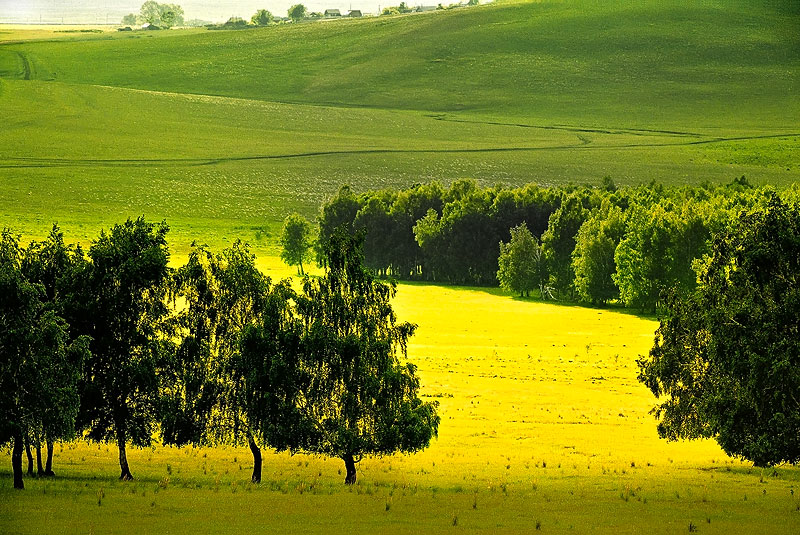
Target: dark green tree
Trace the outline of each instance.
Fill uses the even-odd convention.
[[[396,292],[395,285],[380,283],[363,265],[362,238],[341,231],[334,234],[327,246],[328,261],[325,275],[317,280],[305,279],[303,295],[299,296],[297,306],[303,325],[303,367],[308,370],[310,380],[303,388],[301,410],[308,434],[299,449],[343,459],[346,469],[345,484],[356,483],[356,464],[363,456],[417,451],[427,447],[437,432],[439,421],[435,403],[424,403],[418,398],[419,381],[413,364],[400,362],[400,354],[405,355],[407,341],[416,327],[409,323],[398,323],[390,303]]]
[[[82,295],[77,296],[72,327],[92,337],[91,355],[84,372],[80,423],[89,429],[88,438],[99,441],[117,440],[121,472],[120,479],[132,479],[126,455],[126,445],[130,442],[136,446],[150,446],[157,421],[160,394],[159,365],[169,350],[166,328],[167,309],[168,252],[166,242],[167,224],[153,225],[139,218],[113,226],[109,233],[103,232],[89,249],[90,264],[81,276]]]
[[[273,284],[255,267],[255,258],[244,244],[237,242],[217,256],[201,247],[195,247],[186,264],[177,270],[173,279],[173,297],[183,303],[176,317],[178,343],[162,399],[162,430],[165,443],[179,445],[188,444],[248,444],[254,457],[252,482],[261,481],[261,446],[269,446],[281,450],[295,446],[295,440],[307,435],[298,416],[296,397],[302,392],[297,381],[298,374],[300,327],[291,309],[294,293],[288,283]]]
[[[684,202],[678,206],[671,200],[649,206],[635,206],[628,215],[625,235],[615,252],[616,273],[613,278],[620,290],[620,297],[627,306],[639,306],[642,310],[655,312],[661,304],[662,297],[669,288],[675,286],[684,291],[691,291],[696,285],[696,274],[693,268],[694,262],[707,252],[710,233],[703,204]]]
[[[343,185],[334,197],[323,204],[319,218],[319,229],[316,249],[317,263],[321,266],[325,266],[327,245],[336,230],[341,228],[352,234],[355,219],[362,206],[361,200],[354,194],[349,186]]]
[[[264,9],[260,9],[251,17],[251,23],[258,26],[266,26],[270,24],[273,20],[273,15],[268,10]]]
[[[312,228],[311,224],[304,217],[297,213],[291,213],[284,221],[280,240],[282,249],[281,252],[281,258],[289,265],[297,265],[299,274],[304,275],[303,262],[310,260],[313,243]]]
[[[716,439],[726,453],[753,461],[758,466],[800,461],[800,334],[797,327],[800,314],[800,210],[797,205],[787,205],[774,196],[766,208],[743,214],[737,224],[715,239],[712,252],[701,275],[699,288],[689,294],[673,293],[649,355],[639,361],[639,379],[658,397],[667,398],[654,408],[660,436],[672,440],[704,437]]]
[[[365,236],[364,245],[364,257],[366,266],[381,275],[386,275],[392,269],[392,257],[393,249],[391,241],[393,237],[392,228],[393,221],[390,215],[388,206],[391,202],[391,197],[385,200],[376,195],[369,197],[364,206],[359,210],[354,221],[353,227],[355,231],[363,231]]]
[[[35,435],[42,436],[46,431],[52,438],[73,436],[79,404],[77,384],[81,368],[81,361],[86,354],[87,346],[86,340],[82,338],[70,345],[66,324],[46,305],[43,286],[26,280],[21,269],[22,253],[16,237],[5,229],[0,237],[0,444],[12,443],[12,469],[15,488],[24,489],[22,474],[22,453],[26,436]]]
[[[295,4],[290,7],[287,12],[288,16],[292,21],[296,22],[304,19],[307,15],[307,8],[302,4]]]
[[[572,296],[574,289],[574,280],[575,276],[572,261],[572,255],[575,248],[578,231],[588,215],[588,211],[584,208],[580,196],[572,193],[564,199],[561,206],[550,216],[547,229],[541,238],[542,249],[546,260],[553,287],[563,295]]]
[[[612,205],[606,200],[601,208],[593,213],[581,226],[576,238],[576,246],[572,256],[573,268],[575,275],[575,288],[580,299],[587,302],[602,304],[619,297],[619,290],[613,278],[616,272],[615,251],[625,232],[625,221],[622,211],[617,207]]]
[[[543,293],[543,286],[545,279],[544,263],[538,242],[528,229],[527,224],[523,223],[511,229],[511,240],[507,243],[500,242],[499,269],[496,275],[502,288],[511,292],[519,293],[521,297],[530,295],[530,291],[537,288]]]
[[[43,292],[41,297],[45,309],[64,319],[69,320],[69,296],[75,274],[83,268],[85,261],[82,251],[76,247],[65,244],[62,233],[58,226],[54,225],[46,240],[29,244],[22,255],[21,268],[24,277],[30,282],[39,286]],[[52,466],[54,441],[61,439],[71,439],[72,428],[68,426],[69,433],[65,436],[63,431],[64,427],[58,407],[46,407],[40,415],[41,424],[40,428],[33,428],[29,441],[35,446],[37,460],[38,476],[54,477]],[[47,459],[43,467],[41,458],[41,446],[43,441],[47,443]],[[29,447],[27,449],[29,464],[28,472],[32,474],[32,459]]]

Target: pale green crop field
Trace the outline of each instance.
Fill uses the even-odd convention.
[[[54,480],[27,479],[25,492],[11,490],[9,453],[0,456],[0,532],[33,533],[56,530],[65,533],[195,532],[492,533],[538,532],[549,533],[685,533],[691,523],[702,533],[797,533],[800,519],[800,475],[796,468],[757,469],[726,457],[712,441],[668,443],[658,439],[649,410],[655,399],[636,380],[635,358],[649,349],[656,322],[611,310],[580,308],[515,299],[482,289],[400,285],[395,305],[400,319],[418,322],[420,327],[409,348],[409,359],[418,365],[425,397],[439,401],[442,419],[439,436],[426,451],[415,455],[365,459],[359,466],[359,483],[353,489],[343,486],[343,462],[301,455],[266,453],[262,485],[248,483],[252,459],[247,448],[161,448],[128,451],[135,482],[119,483],[115,446],[66,444],[56,450]]]

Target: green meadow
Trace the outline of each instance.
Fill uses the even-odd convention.
[[[45,29],[0,28],[0,177],[6,193],[0,199],[0,215],[26,234],[41,235],[54,219],[86,241],[102,226],[132,213],[168,219],[182,248],[196,238],[220,246],[239,236],[269,253],[282,217],[295,210],[313,218],[321,202],[345,182],[360,190],[472,177],[485,185],[595,183],[610,175],[618,184],[727,182],[743,174],[756,184],[784,185],[797,181],[800,103],[797,98],[800,15],[777,3],[706,2],[692,6],[679,2],[573,2],[502,3],[469,9],[380,18],[285,25],[242,31],[177,30],[160,32],[47,33]]]
[[[132,216],[168,220],[174,259],[180,262],[194,239],[218,249],[240,238],[252,244],[264,269],[277,278],[292,274],[277,258],[277,237],[284,217],[295,210],[313,219],[321,203],[345,183],[360,191],[473,177],[482,185],[597,184],[607,175],[620,185],[726,183],[744,174],[752,183],[785,186],[800,181],[800,12],[790,1],[604,2],[579,1],[505,2],[459,10],[232,31],[180,30],[141,32],[62,33],[56,28],[0,27],[0,223],[31,238],[44,236],[54,221],[63,227],[67,240],[89,243],[101,229]],[[399,318],[421,326],[409,347],[409,359],[418,366],[424,397],[440,401],[440,437],[422,454],[364,459],[354,488],[344,488],[341,461],[266,452],[263,484],[249,484],[250,453],[246,448],[158,448],[128,451],[135,482],[118,482],[115,447],[81,442],[56,446],[55,479],[27,479],[24,493],[11,489],[10,452],[0,453],[0,533],[15,533],[242,532],[474,533],[797,533],[800,529],[800,475],[795,466],[763,470],[727,457],[714,442],[667,443],[656,436],[652,394],[636,380],[636,359],[650,348],[657,322],[614,309],[593,309],[512,299],[498,290],[401,284],[395,305]]]

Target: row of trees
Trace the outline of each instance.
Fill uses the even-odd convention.
[[[676,284],[686,291],[696,287],[696,269],[709,250],[711,235],[728,227],[741,210],[764,204],[772,189],[752,187],[743,177],[728,185],[670,188],[655,184],[619,190],[609,178],[599,187],[573,187],[543,188],[532,184],[516,189],[479,187],[473,180],[459,180],[446,189],[436,182],[399,191],[374,191],[358,195],[346,186],[322,206],[319,218],[319,244],[322,248],[336,228],[365,232],[365,263],[378,273],[401,279],[415,279],[462,284],[489,285],[498,283],[510,291],[526,296],[537,289],[543,298],[572,299],[599,305],[616,299],[626,305],[654,312],[662,303],[663,291]],[[798,196],[793,188],[783,195]]]
[[[11,443],[14,486],[22,489],[22,452],[26,443],[40,444],[76,438],[118,443],[121,479],[132,479],[125,447],[150,445],[158,428],[164,444],[248,443],[254,455],[253,482],[261,479],[261,447],[337,456],[345,462],[348,484],[356,481],[355,465],[364,455],[416,451],[427,446],[439,427],[435,404],[420,401],[415,367],[401,360],[415,325],[397,322],[390,304],[396,287],[378,281],[362,265],[361,240],[341,232],[331,237],[325,249],[327,272],[318,279],[304,279],[302,292],[295,292],[287,281],[274,284],[255,267],[255,258],[241,242],[218,254],[196,246],[185,265],[175,270],[168,267],[167,226],[136,219],[104,231],[85,253],[80,247],[65,244],[57,227],[46,240],[21,247],[16,236],[5,230],[0,241],[0,443]]]
[[[130,26],[148,23],[153,27],[164,28],[170,28],[174,26],[182,26],[184,23],[184,11],[181,6],[174,4],[161,4],[153,0],[148,0],[142,4],[138,15],[133,13],[124,16],[121,23]]]

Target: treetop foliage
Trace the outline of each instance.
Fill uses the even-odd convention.
[[[545,188],[533,184],[513,189],[498,187],[482,188],[473,180],[457,180],[447,188],[435,182],[398,191],[383,190],[357,194],[347,185],[321,207],[319,219],[318,261],[324,262],[323,246],[337,228],[364,231],[364,263],[378,274],[403,279],[482,285],[496,284],[501,269],[498,243],[509,243],[512,229],[524,224],[540,244],[542,289],[550,296],[599,304],[614,300],[653,313],[663,305],[662,294],[674,285],[687,292],[696,286],[696,265],[709,250],[711,235],[728,226],[742,208],[763,206],[771,191],[769,187],[754,188],[743,177],[728,185],[670,188],[655,183],[633,188],[619,188],[607,176],[599,186]],[[781,195],[796,196],[796,191],[788,188]]]
[[[313,372],[305,397],[307,404],[304,408],[313,425],[315,435],[306,447],[310,451],[343,458],[346,464],[364,455],[390,453],[394,451],[413,452],[426,447],[437,431],[439,422],[435,403],[423,403],[418,397],[419,382],[413,364],[399,362],[399,356],[405,354],[408,337],[413,335],[416,325],[398,322],[389,302],[396,292],[396,285],[380,282],[363,266],[362,237],[339,231],[334,233],[326,244],[327,270],[322,279],[305,279],[303,295],[298,297],[298,310],[305,330],[303,356],[305,363]]]
[[[665,317],[656,333],[655,344],[648,358],[641,358],[639,379],[658,397],[667,398],[652,410],[659,419],[658,430],[661,436],[671,440],[682,438],[715,438],[726,453],[748,459],[759,466],[800,461],[800,301],[800,209],[797,203],[787,204],[772,194],[763,209],[748,210],[714,240],[712,251],[703,264],[698,287],[690,294],[671,294]]]

